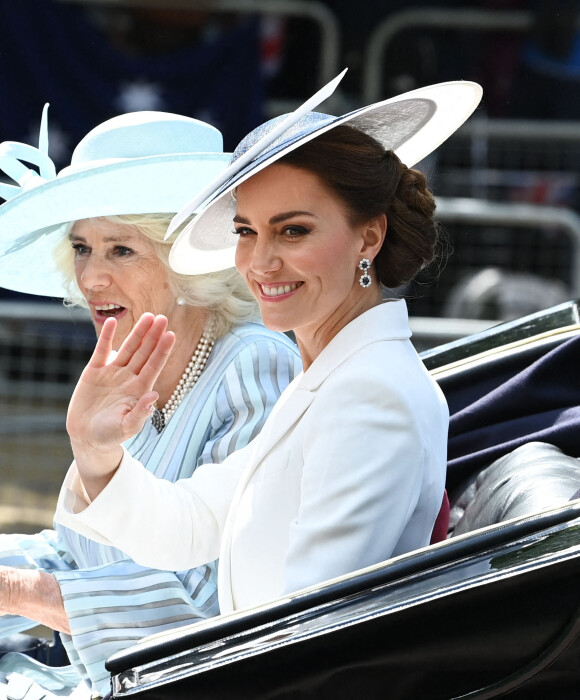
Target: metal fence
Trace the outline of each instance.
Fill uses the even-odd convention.
[[[505,320],[530,313],[578,296],[580,289],[580,217],[573,211],[566,208],[517,203],[503,203],[464,198],[438,197],[437,217],[453,249],[437,281],[432,281],[433,272],[422,276],[419,283],[406,290],[412,315],[431,317],[458,317]]]
[[[529,32],[533,25],[533,12],[524,10],[516,11],[475,9],[465,8],[426,8],[422,7],[389,14],[376,26],[369,38],[364,59],[363,78],[363,101],[368,104],[382,99],[383,74],[388,68],[383,59],[392,41],[406,31],[419,29],[436,32],[476,33],[502,32],[519,33]]]
[[[51,524],[59,486],[70,463],[71,454],[65,428],[66,410],[71,391],[90,354],[94,341],[94,332],[85,312],[65,308],[59,303],[1,302],[0,308],[0,531],[36,531]]]
[[[417,304],[416,312],[421,315],[478,315],[485,304],[482,291],[478,310],[473,306],[469,309],[466,291],[470,281],[477,277],[482,285],[484,271],[488,270],[487,283],[494,284],[496,300],[490,304],[497,307],[520,298],[522,313],[538,310],[531,306],[526,309],[525,298],[537,304],[543,296],[555,303],[577,295],[580,278],[578,219],[580,208],[580,124],[573,122],[546,122],[511,120],[491,120],[476,114],[471,120],[438,149],[432,157],[420,165],[429,174],[430,183],[439,200],[438,216],[451,236],[454,251],[436,292]],[[452,304],[450,296],[462,297],[465,304]],[[475,280],[469,290],[477,287]]]
[[[580,208],[580,124],[575,122],[516,120],[492,120],[476,114],[437,151],[434,172],[434,185],[438,194],[444,196],[473,197],[497,201],[522,202],[550,205],[562,205],[576,209]]]
[[[486,117],[485,102],[493,87],[484,84],[483,108],[477,110],[467,123],[439,148],[429,167],[435,166],[431,181],[438,197],[468,197],[507,202],[526,202],[553,206],[560,205],[580,211],[580,123],[563,121],[538,121],[522,119],[490,119]],[[435,53],[445,52],[450,42],[461,57],[461,75],[468,78],[470,70],[485,77],[485,67],[480,63],[488,57],[494,39],[512,37],[521,42],[534,26],[534,12],[530,10],[507,11],[502,9],[442,8],[417,8],[389,14],[377,25],[369,37],[364,61],[362,84],[362,103],[371,103],[384,98],[384,84],[392,69],[386,58],[392,46],[411,32],[428,36],[433,42]],[[477,53],[482,37],[486,40],[487,53],[482,56]],[[471,50],[477,54],[477,59],[470,55]]]

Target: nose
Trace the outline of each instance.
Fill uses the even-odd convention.
[[[272,238],[265,236],[261,237],[257,235],[252,251],[250,262],[250,270],[256,274],[265,275],[270,273],[279,271],[282,266],[282,260],[276,242]]]
[[[111,276],[108,267],[107,262],[97,255],[91,254],[87,260],[83,262],[82,267],[78,276],[79,286],[87,291],[103,289],[109,286],[111,280]]]

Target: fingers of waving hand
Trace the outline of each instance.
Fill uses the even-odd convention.
[[[121,366],[127,366],[136,374],[141,374],[143,380],[155,380],[163,368],[172,350],[175,339],[173,332],[167,331],[167,318],[161,315],[157,316],[148,313],[143,314],[131,332],[121,346],[115,362]]]
[[[117,322],[113,317],[105,320],[92,355],[89,361],[88,366],[92,368],[97,368],[102,367],[108,363],[112,349],[113,341],[115,334]]]
[[[67,427],[71,439],[81,443],[108,448],[129,438],[141,428],[150,414],[151,407],[158,397],[153,387],[171,352],[175,339],[173,333],[167,331],[167,318],[145,314],[139,321],[123,343],[115,358],[110,362],[110,357],[116,325],[115,319],[108,319],[103,326],[93,356],[81,376],[69,405]]]
[[[171,352],[175,341],[174,333],[167,331],[167,319],[163,316],[158,316],[148,313],[142,316],[122,344],[115,358],[111,360],[112,345],[117,322],[113,319],[107,319],[104,323],[93,354],[82,375],[80,384],[85,386],[100,387],[103,391],[118,393],[138,399],[147,392],[151,391]]]
[[[139,376],[144,388],[151,388],[162,370],[172,350],[175,340],[174,334],[167,330],[167,319],[163,316],[155,316],[150,313],[145,313],[141,317],[123,343],[111,364],[120,369],[125,367],[132,375]],[[107,318],[103,326],[96,346],[88,366],[95,370],[109,364],[116,327],[116,320]]]

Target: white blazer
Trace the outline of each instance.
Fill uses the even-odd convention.
[[[411,345],[405,301],[388,301],[368,311],[341,330],[305,372],[297,377],[280,398],[259,435],[246,447],[227,458],[221,465],[201,465],[191,478],[174,483],[157,480],[127,453],[112,480],[95,501],[89,504],[73,462],[58,500],[56,520],[96,540],[118,546],[143,566],[180,571],[219,558],[218,588],[221,613],[252,606],[426,545],[442,501],[445,480],[448,410],[444,397]]]

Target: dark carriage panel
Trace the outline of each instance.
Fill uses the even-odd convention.
[[[281,646],[262,656],[251,657],[236,666],[218,667],[198,675],[174,680],[170,685],[151,689],[138,696],[154,700],[200,697],[209,700],[289,700],[295,698],[316,698],[322,700],[348,700],[359,697],[371,700],[420,698],[426,700],[452,698],[480,690],[488,697],[500,697],[509,690],[520,688],[513,698],[548,698],[557,687],[558,698],[578,698],[578,636],[580,629],[577,598],[570,600],[569,576],[577,576],[580,569],[577,561],[560,569],[557,580],[549,572],[537,569],[520,579],[506,579],[489,590],[476,587],[454,595],[452,611],[446,598],[439,598],[428,605],[409,608],[388,619],[377,617],[359,625],[336,630],[332,635],[313,637],[295,646]],[[542,598],[547,585],[555,594],[534,616],[529,613]],[[555,605],[555,595],[563,599]]]
[[[366,698],[450,698],[485,687],[518,683],[541,683],[544,676],[556,673],[561,692],[577,684],[577,665],[580,599],[572,582],[580,573],[580,503],[542,516],[494,528],[406,556],[272,606],[199,625],[113,657],[108,666],[114,675],[115,697],[176,698],[197,696],[205,698],[351,698],[359,694]]]

